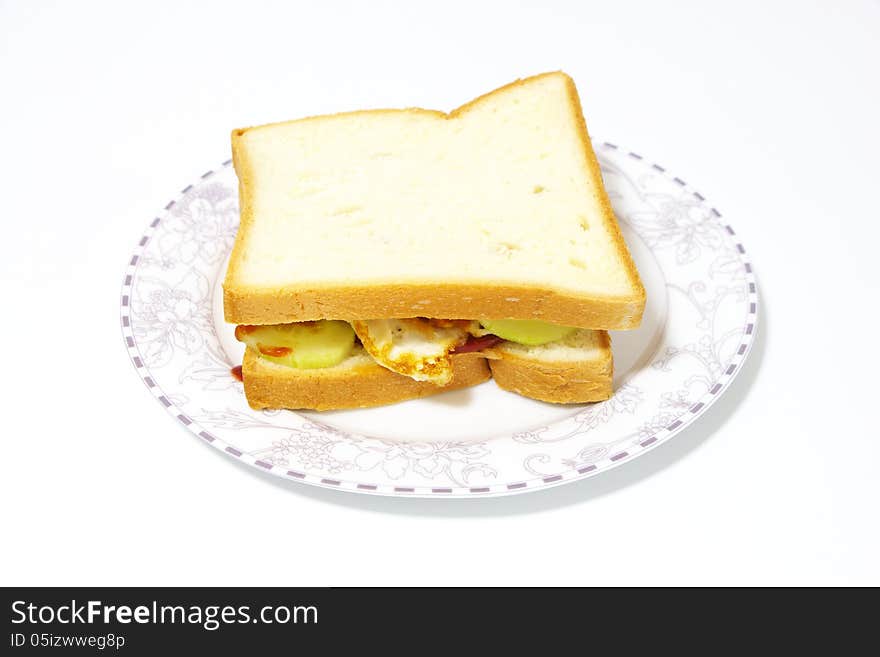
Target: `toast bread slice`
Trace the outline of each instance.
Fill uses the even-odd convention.
[[[409,377],[395,373],[377,364],[359,345],[346,360],[333,367],[313,369],[300,369],[278,364],[261,357],[250,346],[246,349],[242,365],[242,375],[245,393],[249,405],[255,409],[295,409],[328,410],[379,406],[472,386],[488,380],[491,376],[486,360],[478,353],[463,354],[453,357],[453,377],[448,385],[441,387],[429,382],[418,382]]]
[[[559,341],[544,345],[531,347],[510,342],[503,342],[485,351],[494,380],[501,388],[531,398],[546,402],[566,404],[604,401],[612,396],[613,362],[610,337],[606,331],[581,330]]]
[[[623,329],[639,326],[646,295],[610,206],[587,132],[575,84],[565,73],[555,72],[515,81],[448,113],[420,109],[363,111],[309,118],[232,131],[233,162],[240,181],[241,222],[224,285],[225,320],[239,324],[269,324],[322,319],[360,319],[422,317],[473,319],[537,319],[582,328]]]

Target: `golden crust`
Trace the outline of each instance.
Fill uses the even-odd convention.
[[[328,410],[379,406],[472,386],[488,380],[491,376],[485,360],[480,354],[463,354],[453,357],[453,377],[449,384],[441,387],[429,382],[418,382],[406,376],[395,373],[371,361],[361,361],[350,367],[339,366],[325,369],[296,369],[268,362],[248,348],[243,359],[242,371],[246,398],[253,409],[299,409]]]
[[[639,326],[644,306],[644,296],[612,298],[580,297],[558,292],[511,285],[494,285],[482,283],[412,284],[393,284],[380,287],[351,285],[347,287],[303,290],[291,287],[262,290],[246,288],[240,290],[227,283],[224,287],[224,310],[226,321],[241,324],[269,324],[324,319],[356,320],[405,318],[413,316],[412,305],[429,300],[430,316],[440,318],[519,319],[536,319],[579,328],[598,329],[630,329]]]
[[[612,397],[613,361],[609,335],[602,330],[601,358],[584,361],[548,361],[523,356],[498,348],[491,350],[493,358],[489,363],[493,378],[500,388],[531,398],[552,403],[580,403],[602,401]]]
[[[588,176],[598,192],[597,202],[617,248],[619,258],[630,278],[634,292],[630,295],[618,297],[597,296],[523,286],[487,284],[483,282],[449,284],[403,283],[390,285],[301,288],[295,285],[263,290],[236,285],[238,263],[245,250],[253,215],[251,170],[241,138],[249,130],[257,130],[261,127],[237,129],[232,132],[233,163],[239,179],[241,222],[224,284],[224,311],[226,321],[239,324],[269,324],[322,319],[340,319],[345,320],[412,317],[411,307],[430,298],[430,316],[439,318],[538,319],[581,328],[606,329],[629,329],[639,326],[645,303],[645,291],[631,257],[625,245],[603,185],[599,166],[588,135],[576,87],[570,77],[561,72],[552,72],[515,81],[469,102],[449,113],[413,108],[402,110],[367,110],[299,119],[296,121],[309,121],[362,113],[393,112],[425,113],[444,119],[454,119],[488,98],[541,77],[557,75],[564,76],[572,110],[580,120],[579,136],[582,142]]]

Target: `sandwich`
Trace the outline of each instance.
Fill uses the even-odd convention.
[[[502,388],[551,403],[577,403],[607,399],[612,393],[613,362],[608,331],[637,328],[645,306],[645,292],[609,204],[572,79],[558,71],[516,81],[448,113],[421,109],[356,111],[233,130],[233,163],[240,182],[241,221],[223,287],[225,320],[236,325],[236,337],[247,345],[242,370],[246,398],[253,408],[336,409],[385,404],[475,385],[492,377]]]

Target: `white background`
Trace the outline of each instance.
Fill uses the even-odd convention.
[[[0,457],[0,584],[279,584],[880,584],[880,437],[877,394],[880,137],[880,4],[876,2],[601,2],[261,3],[51,3],[14,1],[0,2],[0,188],[2,192],[2,453]],[[763,311],[758,342],[747,367],[712,411],[666,445],[614,471],[576,484],[510,498],[462,501],[382,499],[318,490],[272,478],[227,458],[191,436],[167,415],[138,380],[121,342],[117,299],[127,259],[149,221],[179,189],[228,157],[229,132],[234,127],[344,109],[415,105],[447,109],[520,76],[561,68],[576,78],[592,133],[659,162],[707,196],[736,229],[756,266]]]

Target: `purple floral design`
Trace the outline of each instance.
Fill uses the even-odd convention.
[[[425,443],[395,443],[380,441],[371,441],[370,445],[340,445],[337,451],[345,451],[353,460],[359,471],[369,471],[379,467],[390,478],[396,480],[411,472],[425,479],[434,480],[439,477],[460,485],[466,485],[475,472],[479,472],[484,479],[496,476],[496,471],[481,460],[490,454],[484,443],[439,442]],[[352,453],[351,448],[357,448],[357,453]]]
[[[239,219],[238,201],[233,192],[227,186],[218,182],[205,185],[189,193],[173,207],[164,223],[164,230],[158,241],[159,250],[163,259],[190,265],[199,260],[209,265],[219,264],[231,249]]]
[[[716,257],[709,266],[709,277],[714,280],[722,280],[731,283],[742,283],[745,278],[745,270],[741,261],[734,250],[728,248],[724,253]],[[741,285],[738,289],[741,293],[745,290]]]
[[[691,307],[695,310],[697,318],[695,325],[702,333],[696,341],[680,345],[669,345],[652,364],[653,369],[669,373],[674,360],[688,360],[699,365],[699,373],[689,376],[685,381],[685,387],[689,388],[696,382],[700,382],[707,390],[720,375],[729,356],[726,352],[733,338],[738,338],[741,334],[741,326],[722,331],[718,325],[719,310],[726,301],[733,299],[738,303],[744,301],[744,286],[731,287],[720,285],[714,288],[711,295],[704,281],[694,281],[685,288],[668,283],[668,289],[688,301]],[[727,278],[732,275],[728,271]]]
[[[176,349],[188,354],[195,354],[203,347],[206,334],[213,332],[208,305],[209,285],[207,278],[197,270],[190,270],[174,285],[159,278],[148,276],[140,277],[132,302],[133,330],[144,362],[151,367],[162,367],[171,360]]]
[[[283,420],[288,416],[272,413],[254,414],[227,408],[221,411],[202,410],[202,414],[193,416],[200,422],[213,427],[240,430],[277,430],[277,435],[267,447],[251,451],[252,455],[273,465],[321,472],[325,475],[337,475],[343,472],[379,472],[390,480],[399,480],[408,476],[433,481],[440,480],[458,485],[467,485],[474,476],[483,481],[494,478],[498,473],[483,460],[491,454],[487,444],[480,442],[393,442],[349,434],[319,422],[308,422],[298,427],[271,421],[276,418]]]
[[[592,464],[607,458],[611,453],[612,448],[616,442],[610,444],[600,443],[595,443],[583,448],[571,457],[561,459],[561,463],[569,468],[573,468],[581,466],[585,464]]]
[[[576,436],[580,436],[612,420],[618,414],[634,414],[639,405],[644,399],[644,395],[640,388],[627,382],[620,387],[611,398],[603,402],[588,405],[573,417],[570,423],[553,427],[546,427],[515,433],[512,437],[515,441],[527,444],[560,442]]]
[[[320,470],[329,474],[337,474],[344,471],[354,471],[363,472],[381,470],[384,476],[392,480],[398,480],[408,475],[430,480],[443,479],[463,486],[476,471],[484,477],[493,477],[496,471],[479,460],[490,453],[485,445],[480,443],[394,443],[369,439],[354,441],[351,437],[328,434],[322,431],[294,430],[288,436],[273,442],[271,454],[268,458],[270,462],[281,465],[297,465],[304,468]]]
[[[660,431],[666,428],[677,419],[679,413],[671,409],[667,409],[655,415],[646,422],[640,425],[637,434],[639,441],[654,437]]]
[[[352,465],[350,461],[339,459],[333,452],[335,447],[340,445],[340,440],[321,432],[315,432],[307,430],[293,430],[285,437],[273,441],[271,448],[271,454],[267,459],[270,463],[287,466],[295,465],[308,469],[315,469],[330,474],[338,474],[344,470],[352,470]]]
[[[616,390],[614,395],[608,400],[602,403],[586,407],[575,416],[575,420],[581,424],[582,430],[590,430],[611,420],[613,416],[623,413],[634,414],[638,406],[645,398],[643,391],[638,387],[630,383],[625,383]]]
[[[646,207],[627,213],[627,220],[639,233],[650,247],[660,250],[669,248],[674,249],[677,263],[681,265],[696,261],[701,255],[703,248],[713,252],[723,248],[722,228],[703,203],[688,195],[679,198],[668,194],[650,193],[642,196]]]
[[[653,363],[653,367],[662,371],[669,372],[672,361],[677,358],[686,356],[697,361],[702,367],[708,376],[706,381],[713,380],[721,372],[722,365],[717,353],[716,346],[709,334],[705,334],[696,342],[686,344],[680,347],[671,346],[666,348],[662,356]]]
[[[202,391],[215,391],[236,390],[243,395],[243,385],[239,380],[232,376],[230,371],[231,365],[220,352],[219,344],[207,344],[204,352],[185,366],[179,378],[180,384],[189,381],[201,384]],[[214,342],[209,337],[205,342]]]

